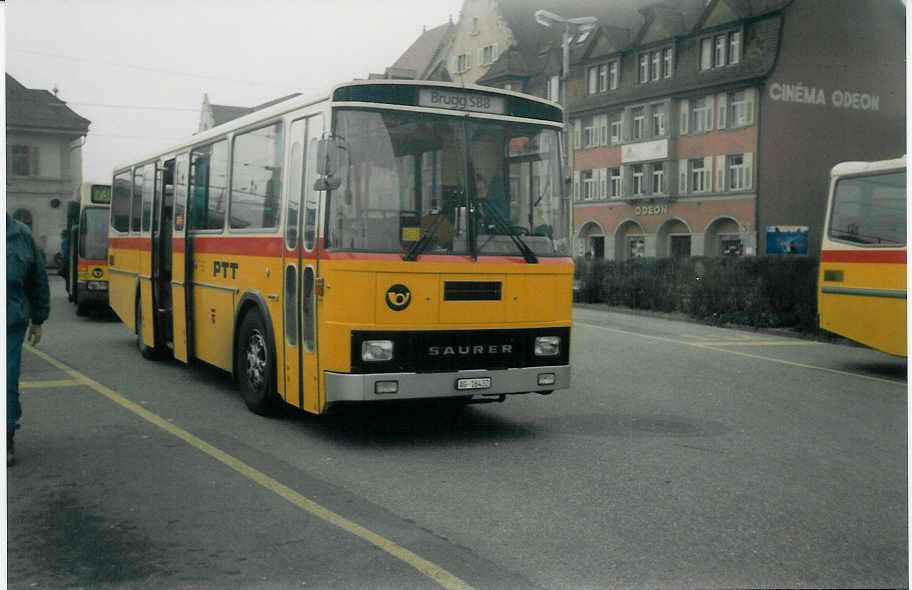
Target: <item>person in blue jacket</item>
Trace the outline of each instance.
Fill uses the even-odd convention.
[[[49,283],[43,255],[36,245],[28,226],[6,215],[6,266],[7,284],[6,299],[7,321],[7,466],[14,462],[14,437],[22,412],[19,396],[19,381],[23,341],[27,337],[33,346],[37,345],[42,335],[42,324],[49,317],[50,305]]]

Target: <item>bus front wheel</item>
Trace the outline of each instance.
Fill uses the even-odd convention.
[[[253,412],[260,415],[269,415],[276,409],[275,378],[276,367],[274,349],[269,340],[265,326],[258,313],[251,311],[245,315],[240,325],[237,339],[235,355],[240,393],[247,407]]]

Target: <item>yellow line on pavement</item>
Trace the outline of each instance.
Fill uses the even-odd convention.
[[[84,384],[79,381],[71,379],[64,380],[29,381],[21,381],[19,385],[20,389],[54,388],[79,386]]]
[[[194,447],[309,513],[368,542],[432,579],[444,588],[451,590],[472,590],[471,586],[444,569],[394,542],[324,507],[247,464],[171,423],[154,413],[131,401],[107,387],[32,346],[25,344],[25,348],[70,375],[77,384],[87,386],[142,418]]]
[[[689,342],[666,337],[643,334],[635,332],[602,326],[585,322],[574,321],[574,325],[581,325],[607,331],[659,341],[709,350],[782,364],[790,366],[820,371],[869,380],[897,385],[906,386],[905,382],[881,378],[845,371],[790,361],[724,348],[716,348],[721,345],[717,343]],[[731,342],[730,345],[743,345],[746,343]]]

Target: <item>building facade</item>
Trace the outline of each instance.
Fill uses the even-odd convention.
[[[443,61],[453,80],[511,89],[560,101],[563,50],[569,53],[570,70],[566,79],[574,249],[577,254],[620,260],[636,257],[756,255],[792,252],[818,254],[829,170],[837,161],[893,158],[905,152],[905,9],[895,0],[674,0],[651,4],[642,0],[550,0],[539,5],[520,0],[466,0]],[[561,27],[542,27],[533,16],[540,7],[567,18],[595,16],[600,24],[593,32],[574,31],[567,48],[562,46]]]
[[[73,198],[82,181],[82,147],[91,122],[78,115],[53,93],[43,90],[26,88],[7,73],[5,80],[6,88],[6,201],[7,213],[29,226],[40,249],[44,252],[48,263],[60,249],[61,233],[66,228],[66,202]]]
[[[574,68],[568,87],[571,119],[575,251],[614,260],[644,257],[713,256],[819,252],[829,169],[840,160],[894,158],[905,150],[905,118],[904,11],[897,3],[829,0],[756,1],[712,0],[695,16],[668,4],[643,7],[643,24],[625,47],[622,36],[608,37],[602,29]]]

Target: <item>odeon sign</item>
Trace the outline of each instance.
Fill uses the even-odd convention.
[[[657,215],[664,215],[668,213],[668,209],[667,205],[653,206],[636,206],[634,209],[634,214],[638,216]]]
[[[868,111],[879,111],[879,95],[842,89],[837,89],[827,93],[822,88],[806,86],[801,83],[794,84],[775,82],[769,86],[769,95],[772,100],[786,102],[793,102],[814,105],[832,106],[838,108]]]

